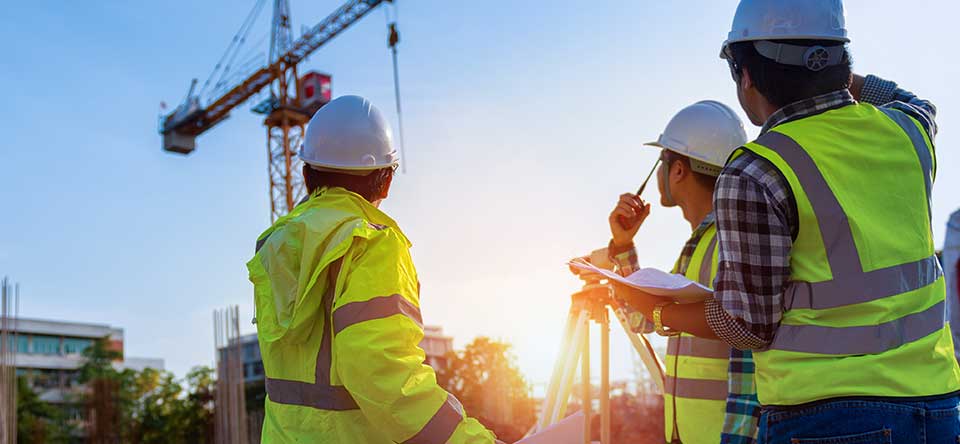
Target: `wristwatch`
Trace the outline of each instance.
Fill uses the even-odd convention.
[[[661,336],[667,337],[676,336],[682,332],[675,330],[666,330],[662,322],[662,311],[666,306],[675,304],[675,302],[666,302],[658,304],[654,307],[653,314],[653,320],[656,333]]]

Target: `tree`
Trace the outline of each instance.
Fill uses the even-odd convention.
[[[123,356],[120,352],[110,348],[106,339],[99,339],[83,351],[84,363],[80,368],[78,381],[86,386],[85,398],[87,427],[87,434],[92,444],[111,444],[119,442],[127,424],[120,421],[119,400],[120,396],[121,374],[113,367],[113,363]]]
[[[438,382],[460,400],[467,412],[496,433],[499,439],[510,442],[520,439],[535,423],[535,406],[530,394],[530,387],[516,365],[508,343],[497,341],[484,337],[478,337],[462,351],[451,353],[448,357],[449,365],[437,371]]]
[[[214,392],[215,382],[213,369],[205,366],[193,367],[186,376],[188,394],[183,405],[184,426],[185,436],[191,438],[191,442],[202,443],[213,443]]]
[[[36,393],[31,390],[23,376],[17,379],[18,386],[17,397],[17,442],[23,444],[60,443],[65,443],[69,441],[73,430],[66,421],[65,416],[62,411],[45,402],[41,401]]]
[[[102,339],[84,351],[85,363],[80,369],[80,382],[88,386],[84,398],[87,410],[88,433],[91,443],[115,443],[119,442],[140,444],[169,443],[203,443],[212,442],[213,394],[213,370],[208,367],[194,367],[187,375],[182,383],[169,372],[149,368],[139,371],[129,369],[117,370],[112,364],[121,357],[120,353],[110,349],[106,341]]]

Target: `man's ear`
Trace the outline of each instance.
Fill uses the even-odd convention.
[[[389,190],[392,184],[392,180],[395,174],[392,170],[387,177],[385,181],[384,187],[383,187],[380,199],[385,199],[387,198],[389,194]]]
[[[677,183],[683,180],[690,172],[686,162],[677,159],[671,163],[669,173],[670,177],[674,178]]]
[[[741,67],[740,80],[740,88],[744,91],[746,91],[754,86],[752,79],[747,69]]]

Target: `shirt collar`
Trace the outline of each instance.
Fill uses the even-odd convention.
[[[715,223],[715,213],[711,209],[711,212],[706,215],[703,220],[693,232],[690,239],[695,239],[699,240],[702,235],[711,225]]]
[[[832,109],[856,103],[847,89],[842,89],[810,98],[791,103],[778,110],[769,117],[761,129],[760,134],[764,134],[774,127],[781,124],[794,120],[806,117]]]

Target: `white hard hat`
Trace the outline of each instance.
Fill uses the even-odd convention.
[[[748,142],[742,121],[732,109],[720,102],[711,100],[704,100],[683,108],[671,119],[666,128],[657,141],[647,143],[644,145],[655,146],[672,151],[690,158],[692,170],[717,177],[731,152]]]
[[[733,43],[749,41],[757,41],[756,48],[761,55],[783,64],[805,66],[814,71],[819,71],[825,67],[838,64],[842,61],[844,53],[842,43],[850,42],[845,26],[845,18],[842,0],[741,0],[735,14],[731,30],[721,48],[720,58],[728,58],[728,46]],[[761,42],[767,40],[816,40],[842,42],[837,47],[825,48],[819,46],[809,47]]]
[[[760,40],[828,40],[848,42],[843,4],[841,0],[741,0],[735,14],[731,30],[724,45],[737,42]]]
[[[348,95],[336,98],[319,109],[309,121],[299,155],[303,162],[319,169],[343,170],[361,172],[374,170],[397,165],[400,159],[393,146],[391,130],[389,124],[376,107],[363,97]]]

